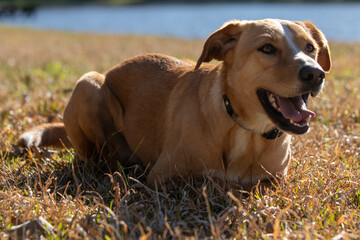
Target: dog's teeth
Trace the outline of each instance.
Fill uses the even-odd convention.
[[[307,125],[307,123],[305,122],[300,123],[294,122],[291,120],[290,119],[291,124],[293,124],[295,126],[299,127],[303,127]]]
[[[291,118],[290,120],[290,124],[294,124],[295,123]]]
[[[268,96],[268,98],[271,103],[275,102],[275,98],[273,94],[271,92]]]
[[[309,116],[306,118],[306,122],[309,123],[311,119],[311,116]]]
[[[276,104],[276,100],[273,94],[271,93],[268,94],[268,99],[271,105],[275,110],[280,111],[280,109],[278,105]]]
[[[275,107],[273,108],[278,109],[278,107],[275,102],[271,102],[272,107]]]
[[[275,103],[275,99],[273,95],[270,95],[269,100],[271,103]]]

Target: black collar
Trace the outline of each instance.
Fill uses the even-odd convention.
[[[228,114],[239,126],[245,129],[250,131],[251,130],[246,128],[241,124],[238,122],[239,117],[234,111],[231,105],[231,103],[227,95],[225,94],[223,94],[223,100]],[[275,126],[273,129],[268,132],[263,133],[262,135],[265,139],[272,140],[282,136],[283,132],[278,129]]]

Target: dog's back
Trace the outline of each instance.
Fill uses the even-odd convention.
[[[35,147],[53,147],[57,148],[68,147],[74,147],[82,159],[88,159],[100,152],[103,154],[124,155],[119,158],[128,158],[132,153],[122,135],[126,132],[134,150],[141,141],[143,151],[155,153],[153,157],[147,154],[147,158],[156,160],[157,153],[162,150],[155,147],[160,146],[159,142],[163,140],[163,132],[156,127],[160,123],[165,124],[165,108],[167,108],[167,99],[171,97],[170,93],[176,84],[180,81],[178,75],[193,69],[194,65],[176,58],[158,54],[145,54],[127,60],[109,70],[105,75],[94,72],[85,73],[78,81],[75,87],[71,98],[64,112],[64,123],[56,123],[44,124],[27,131],[20,136],[17,145],[28,148]],[[146,136],[136,136],[140,132],[147,132]],[[145,137],[145,144],[142,142]],[[123,134],[118,134],[119,130]],[[126,114],[122,115],[125,110]]]

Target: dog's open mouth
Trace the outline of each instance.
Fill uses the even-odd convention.
[[[307,132],[309,128],[309,123],[311,119],[315,117],[315,113],[307,109],[307,102],[309,93],[298,96],[287,98],[275,95],[276,94],[264,89],[260,89],[256,92],[263,107],[273,122],[282,130],[296,134],[303,134]]]

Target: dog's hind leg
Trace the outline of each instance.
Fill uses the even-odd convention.
[[[17,143],[20,146],[29,148],[34,147],[43,147],[48,146],[61,147],[64,142],[64,146],[73,146],[81,158],[85,160],[93,156],[101,148],[100,144],[104,142],[104,136],[101,128],[102,124],[100,118],[103,117],[99,113],[101,98],[100,89],[104,81],[104,76],[96,72],[89,72],[81,77],[78,81],[68,104],[65,110],[63,119],[64,123],[44,124],[30,130],[21,135]]]
[[[121,133],[122,125],[122,109],[121,105],[104,83],[105,76],[96,72],[89,72],[81,77],[78,81],[64,113],[64,122],[66,130],[77,153],[83,161],[97,161],[101,159],[106,161],[110,165],[116,166],[118,161],[123,163],[131,157],[131,152],[125,139]]]
[[[100,152],[101,146],[105,141],[105,139],[102,127],[103,124],[101,118],[103,117],[99,111],[102,107],[100,105],[102,97],[100,91],[104,81],[104,76],[96,72],[90,72],[83,75],[78,81],[74,89],[73,93],[65,110],[63,119],[65,127],[74,148],[80,157],[85,161],[93,157],[96,153]]]

